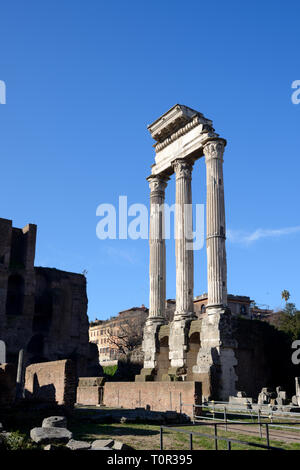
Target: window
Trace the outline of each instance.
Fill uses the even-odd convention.
[[[245,315],[247,314],[247,310],[245,305],[241,305],[240,308],[240,314]]]

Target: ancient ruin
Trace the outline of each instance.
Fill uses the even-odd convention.
[[[169,365],[165,370],[165,379],[172,377],[184,379],[189,375],[194,380],[202,382],[204,395],[211,395],[213,369],[217,364],[220,397],[225,398],[235,393],[235,383],[237,379],[235,372],[236,359],[233,348],[234,344],[230,331],[230,311],[227,305],[227,277],[225,241],[226,237],[223,171],[223,155],[226,141],[217,134],[212,125],[212,121],[206,118],[199,112],[182,105],[176,105],[148,127],[151,134],[155,141],[155,163],[152,167],[152,172],[148,179],[150,186],[150,297],[149,315],[144,331],[144,339],[143,346],[145,355],[144,368],[138,380],[156,379],[159,366],[159,331],[165,322],[166,270],[166,261],[164,231],[164,207],[165,189],[170,176],[175,172],[176,182],[176,306],[175,314],[168,331]],[[205,155],[207,175],[207,251],[208,297],[206,314],[199,324],[194,312],[194,296],[193,249],[187,247],[191,245],[192,217],[186,217],[186,205],[192,204],[191,181],[194,162]],[[190,364],[193,356],[194,365]],[[190,371],[186,370],[189,362]]]
[[[85,276],[52,268],[38,267],[34,266],[37,226],[30,223],[22,229],[12,227],[12,220],[0,219],[0,338],[6,345],[6,362],[17,365],[19,357],[19,351],[24,350],[24,366],[35,363],[65,359],[72,359],[76,366],[77,374],[82,376],[100,374],[97,350],[96,346],[89,343],[88,328],[86,284]],[[0,356],[4,355],[2,343]]]
[[[250,301],[245,312],[231,312],[232,303],[227,294],[226,234],[223,169],[223,157],[226,141],[215,132],[212,122],[199,112],[185,106],[177,104],[147,127],[155,141],[155,162],[148,180],[150,187],[150,265],[149,269],[150,285],[150,298],[149,313],[144,330],[143,346],[144,354],[144,367],[135,382],[152,381],[190,381],[201,382],[203,398],[228,401],[230,396],[236,396],[237,390],[244,390],[247,396],[256,398],[261,388],[268,384],[273,386],[280,381],[287,383],[289,358],[282,338],[271,326],[247,318]],[[203,155],[205,159],[206,167],[207,197],[206,202],[207,297],[201,316],[196,317],[194,298],[193,262],[194,252],[191,248],[192,216],[186,212],[186,206],[192,204],[191,179],[195,162]],[[175,216],[176,244],[176,297],[174,317],[169,324],[166,318],[166,252],[164,234],[164,203],[167,184],[172,174],[176,176],[176,212]],[[240,319],[237,314],[242,313],[244,318]],[[279,358],[278,351],[279,343],[281,349]]]

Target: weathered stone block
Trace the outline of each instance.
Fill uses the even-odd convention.
[[[72,438],[72,433],[68,430],[64,428],[54,428],[56,427],[48,428],[39,427],[33,428],[30,432],[30,436],[33,441],[39,444],[66,443]]]
[[[95,440],[92,444],[91,448],[94,450],[99,450],[103,448],[112,448],[114,445],[114,440],[108,439],[101,439],[99,440]]]
[[[68,449],[73,450],[88,450],[90,449],[92,444],[88,442],[84,441],[79,441],[71,439],[66,446]]]
[[[58,427],[62,428],[66,428],[67,426],[67,420],[65,417],[61,416],[54,416],[46,418],[45,418],[42,423],[42,427],[45,428]]]

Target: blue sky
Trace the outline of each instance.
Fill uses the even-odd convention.
[[[227,139],[224,168],[227,228],[228,284],[230,293],[248,295],[258,303],[276,307],[281,305],[281,290],[288,289],[291,293],[291,300],[300,306],[299,277],[300,254],[299,185],[300,178],[299,139],[300,105],[291,104],[292,82],[300,78],[299,29],[300,2],[292,1],[259,2],[175,0],[130,1],[74,0],[10,1],[1,5],[0,32],[0,77],[7,85],[7,104],[0,106],[0,155],[1,160],[0,217],[13,219],[14,226],[20,227],[29,222],[38,224],[36,264],[77,272],[88,271],[89,318],[106,318],[134,305],[148,304],[148,242],[144,240],[99,240],[96,236],[96,207],[102,203],[117,204],[119,195],[128,195],[128,203],[148,203],[149,192],[147,180],[154,155],[151,138],[145,127],[177,102],[196,109],[213,120],[216,131]],[[205,203],[205,168],[202,159],[195,166],[193,174],[193,201]],[[195,253],[195,296],[206,291],[205,249]],[[167,242],[167,298],[175,298],[175,263],[173,242]],[[172,180],[167,189],[167,202],[174,203],[175,189]]]

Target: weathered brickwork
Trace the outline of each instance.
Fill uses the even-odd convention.
[[[182,412],[187,414],[188,416],[192,416],[192,406],[185,405],[201,404],[202,389],[200,382],[111,382],[107,382],[104,387],[104,404],[108,407],[121,407],[130,409],[139,408],[147,408],[153,411],[175,411],[180,412],[180,403],[182,403]]]
[[[25,381],[25,396],[27,400],[31,400],[41,402],[51,403],[64,406],[70,408],[74,406],[76,395],[76,373],[74,363],[70,360],[52,361],[51,362],[32,364],[26,368]]]
[[[103,389],[105,381],[103,377],[90,377],[86,378],[79,378],[77,390],[77,394],[76,403],[83,405],[98,405],[102,404],[103,400]]]
[[[154,382],[169,382],[173,380],[180,380],[201,382],[203,398],[219,400],[223,399],[228,400],[230,393],[227,380],[229,374],[234,374],[232,380],[238,389],[245,391],[247,396],[256,399],[259,392],[266,385],[274,388],[279,383],[292,394],[294,389],[294,377],[299,374],[300,366],[293,365],[290,359],[290,345],[283,333],[278,331],[266,322],[235,317],[230,315],[225,322],[218,322],[219,329],[212,329],[210,325],[205,325],[206,313],[201,320],[192,321],[187,332],[187,340],[186,363],[182,368],[171,367],[169,352],[169,346],[170,324],[160,326],[157,338],[156,368],[152,369],[142,369],[140,374],[136,376],[136,383],[146,382],[147,386]],[[223,341],[218,347],[210,348],[205,345],[210,339],[211,332],[219,334]],[[235,367],[227,370],[228,374],[222,374],[222,370],[229,354],[234,354]],[[212,356],[214,361],[213,366],[207,359],[208,352]],[[225,314],[222,319],[226,319]],[[227,347],[228,343],[232,347]]]
[[[0,339],[5,341],[7,352],[6,362],[17,363],[19,349],[25,349],[25,364],[63,359],[71,359],[75,362],[78,375],[96,375],[100,372],[98,362],[97,346],[89,343],[87,307],[86,279],[83,275],[71,273],[50,268],[34,267],[36,236],[37,227],[31,223],[22,229],[12,227],[12,221],[0,218]]]

